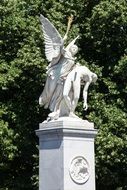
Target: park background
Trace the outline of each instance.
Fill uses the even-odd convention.
[[[63,37],[66,31],[68,16],[73,15],[74,19],[71,29],[68,36],[67,44],[79,34],[80,38],[77,42],[79,49],[77,56],[77,61],[81,64],[86,66],[98,75],[98,80],[96,84],[90,86],[88,100],[89,107],[87,113],[82,110],[82,100],[78,103],[77,114],[81,117],[95,123],[95,127],[98,129],[98,133],[95,144],[96,152],[96,182],[97,190],[127,190],[127,1],[125,0],[32,0],[1,0],[0,3],[0,96],[1,99],[0,104],[0,190],[38,190],[38,139],[35,134],[35,130],[38,129],[39,123],[45,120],[49,111],[39,107],[38,103],[38,99],[43,89],[46,76],[46,67],[48,64],[45,57],[44,48],[44,41],[43,34],[40,27],[39,15],[42,14],[46,17],[53,23]]]

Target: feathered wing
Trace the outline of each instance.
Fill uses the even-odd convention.
[[[42,15],[40,15],[40,19],[43,32],[44,36],[45,46],[45,54],[48,61],[51,62],[52,60],[55,56],[54,50],[53,46],[54,44],[60,46],[60,47],[63,46],[63,40],[61,36],[57,30],[51,22],[46,18]]]

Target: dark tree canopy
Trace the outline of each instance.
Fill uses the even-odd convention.
[[[82,102],[79,102],[77,112],[80,116],[93,122],[98,130],[98,134],[96,140],[96,172],[97,190],[127,190],[127,97],[127,5],[127,0],[96,0],[92,1],[88,0],[33,0],[1,0],[0,5],[0,16],[1,20],[0,31],[0,98],[1,96],[0,108],[0,190],[34,190],[38,189],[38,150],[37,146],[38,142],[35,132],[39,123],[46,119],[48,112],[49,111],[39,107],[38,102],[39,95],[43,89],[45,80],[47,63],[44,52],[44,41],[42,32],[40,28],[39,15],[42,14],[47,17],[56,27],[63,37],[65,33],[67,24],[67,19],[70,14],[74,14],[74,19],[69,36],[69,41],[80,34],[78,45],[80,49],[78,56],[78,62],[87,66],[98,75],[98,80],[96,84],[90,87],[89,95],[88,99],[89,103],[89,109],[85,114],[82,109]]]

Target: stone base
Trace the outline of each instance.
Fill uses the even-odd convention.
[[[65,118],[61,118],[55,121],[44,122],[40,124],[40,128],[35,132],[39,138],[39,150],[40,154],[39,159],[39,190],[95,190],[95,176],[94,153],[94,139],[97,132],[94,128],[94,124],[80,119]]]

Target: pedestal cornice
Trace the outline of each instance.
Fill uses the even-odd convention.
[[[90,138],[94,138],[97,133],[97,131],[98,130],[94,129],[94,124],[86,120],[67,118],[61,118],[58,120],[56,120],[48,122],[46,121],[42,123],[40,123],[39,128],[39,130],[36,130],[36,133],[38,137],[43,136],[50,137],[56,135],[60,137],[63,136],[70,136],[81,137]]]

